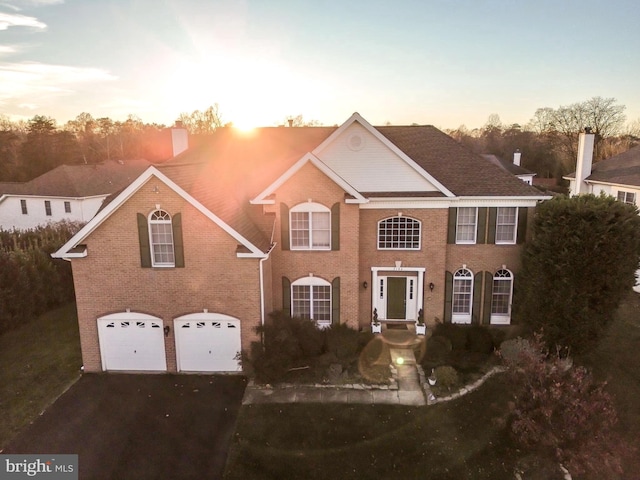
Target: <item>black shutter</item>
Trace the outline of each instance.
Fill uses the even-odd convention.
[[[457,208],[453,207],[450,207],[449,210],[448,222],[447,243],[450,244],[456,244],[456,236],[457,214]]]
[[[481,244],[488,243],[485,239],[486,235],[487,213],[487,208],[485,207],[478,208],[477,221],[478,225],[477,226],[477,239],[476,243]]]
[[[332,324],[340,324],[340,277],[336,277],[331,283],[332,289]]]
[[[518,208],[517,244],[521,244],[525,242],[526,238],[527,222],[528,218],[528,208],[524,207]]]
[[[492,297],[493,283],[493,274],[490,272],[484,272],[485,280],[485,284],[484,303],[482,323],[485,324],[490,324],[491,310]]]
[[[290,250],[289,212],[289,209],[287,205],[281,202],[280,207],[281,231],[281,250]]]
[[[452,319],[452,303],[453,281],[453,274],[447,270],[445,273],[444,304],[444,315],[443,322],[450,323]]]
[[[472,323],[480,323],[480,312],[482,298],[482,294],[483,276],[482,272],[478,272],[474,277],[473,297],[472,302]]]
[[[493,207],[489,208],[488,231],[488,236],[487,243],[491,244],[495,244],[496,235],[497,217],[497,207]]]
[[[287,277],[283,276],[282,279],[282,310],[285,315],[292,315],[291,306],[291,281]]]
[[[338,202],[333,205],[331,209],[331,250],[337,251],[340,250],[340,203]]]
[[[184,258],[183,239],[182,228],[181,213],[178,213],[173,216],[172,220],[172,224],[174,247],[175,263],[175,267],[179,268],[183,268],[185,265]]]
[[[146,268],[151,268],[151,256],[149,234],[147,219],[145,215],[138,213],[137,216],[137,220],[139,239],[140,255],[141,263],[141,267]]]

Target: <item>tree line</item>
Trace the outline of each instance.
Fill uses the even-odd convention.
[[[566,106],[538,108],[527,124],[503,125],[498,114],[492,114],[482,127],[470,129],[463,125],[445,132],[477,153],[493,154],[506,160],[511,159],[516,149],[522,153],[522,166],[536,173],[541,178],[560,178],[573,170],[577,153],[578,133],[588,125],[596,135],[595,161],[623,152],[640,143],[640,119],[626,125],[625,107],[612,98],[594,97],[588,100]],[[26,121],[11,121],[8,117],[0,115],[0,181],[27,181],[62,164],[95,164],[107,160],[146,159],[150,161],[160,161],[157,145],[165,125],[145,122],[132,114],[125,121],[115,121],[107,117],[97,118],[86,112],[60,126],[50,117],[37,115]],[[180,114],[176,123],[182,125],[193,136],[209,135],[221,126],[231,126],[234,122],[224,122],[217,103],[205,109]],[[318,120],[306,121],[302,115],[286,117],[282,123],[293,127],[322,125]]]

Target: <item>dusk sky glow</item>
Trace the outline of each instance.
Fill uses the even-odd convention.
[[[356,110],[373,124],[432,124],[440,128],[481,127],[492,113],[497,113],[505,124],[527,123],[538,107],[556,107],[590,99],[594,96],[613,97],[626,107],[627,121],[640,120],[640,28],[640,3],[635,0],[557,0],[517,1],[510,0],[340,1],[313,2],[288,0],[8,0],[0,5],[0,113],[14,119],[27,119],[37,115],[51,116],[61,124],[83,112],[120,121],[132,113],[146,122],[172,124],[179,114],[218,103],[223,119],[240,125],[267,126],[282,123],[287,116],[299,114],[327,125],[340,124]]]

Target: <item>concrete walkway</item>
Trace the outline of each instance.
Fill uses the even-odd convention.
[[[264,387],[251,384],[247,386],[242,403],[245,405],[263,403],[340,403],[363,404],[391,404],[420,406],[426,404],[426,399],[420,384],[415,358],[412,348],[397,347],[390,349],[391,357],[397,371],[398,389],[391,389],[387,386],[367,388],[361,385],[355,385],[351,388],[347,388],[324,386],[319,387],[309,386]]]

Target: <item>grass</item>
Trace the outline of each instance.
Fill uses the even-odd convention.
[[[81,364],[78,328],[75,304],[70,304],[42,315],[15,330],[7,332],[0,337],[0,410],[2,414],[0,425],[0,451],[19,430],[34,419],[79,377]]]
[[[555,468],[554,463],[517,449],[509,437],[506,424],[510,388],[503,376],[497,375],[488,380],[481,388],[454,401],[427,407],[411,407],[379,405],[307,404],[267,404],[242,406],[225,471],[226,480],[250,478],[258,480],[287,478],[292,479],[397,479],[413,478],[432,479],[514,479],[514,469],[521,464],[537,465],[538,476],[525,478],[554,478],[548,469]],[[640,295],[633,294],[622,304],[615,321],[597,349],[588,356],[575,360],[592,368],[597,378],[608,381],[608,389],[614,396],[620,420],[619,427],[626,442],[633,446],[640,437],[640,328]],[[640,459],[630,458],[625,460],[625,478],[640,478]]]

